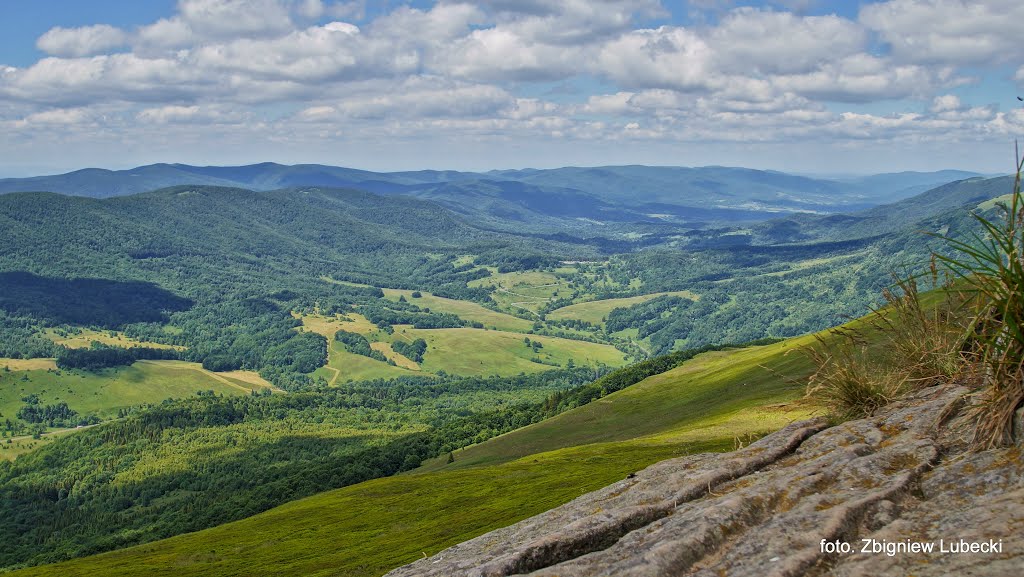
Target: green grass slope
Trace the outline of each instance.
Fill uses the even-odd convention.
[[[204,370],[199,364],[179,361],[140,361],[130,366],[103,370],[98,372],[37,370],[5,372],[0,368],[0,415],[12,417],[24,403],[20,399],[31,394],[38,394],[41,404],[50,404],[63,401],[79,413],[85,415],[94,414],[101,418],[115,417],[119,409],[150,403],[158,403],[164,399],[190,396],[199,391],[213,390],[217,395],[248,394],[253,389],[259,390],[266,387],[255,384],[246,383]]]
[[[393,301],[401,297],[418,306],[428,308],[433,312],[452,313],[466,320],[479,322],[490,328],[507,331],[518,332],[524,332],[530,330],[533,325],[531,321],[489,309],[473,302],[442,297],[420,291],[421,297],[413,298],[412,294],[418,291],[394,289],[383,289],[385,296]]]
[[[455,463],[433,462],[410,474],[375,480],[293,502],[247,519],[202,531],[119,551],[16,572],[11,575],[175,575],[244,575],[249,574],[374,576],[419,557],[543,511],[608,484],[659,460],[688,453],[731,450],[736,439],[765,433],[811,412],[797,401],[804,389],[786,377],[805,376],[811,368],[803,355],[786,353],[810,339],[806,337],[772,345],[704,354],[679,367],[550,420],[455,453]]]
[[[554,366],[565,366],[570,359],[578,366],[603,364],[615,367],[627,364],[622,352],[608,345],[547,336],[532,335],[525,337],[521,334],[470,328],[438,329],[417,329],[407,328],[396,330],[396,338],[405,337],[411,339],[422,338],[429,344],[422,365],[423,371],[434,372],[442,370],[450,374],[466,376],[499,374],[503,376],[547,370]],[[543,346],[536,351],[524,343],[524,337]]]
[[[616,308],[625,308],[648,301],[661,296],[677,296],[690,299],[695,299],[699,297],[690,291],[673,291],[671,292],[662,292],[630,297],[597,300],[578,303],[556,309],[547,314],[546,318],[554,320],[573,319],[581,320],[597,325],[602,324],[609,313]]]
[[[156,404],[166,399],[188,397],[200,391],[211,391],[219,395],[240,395],[271,386],[253,373],[238,372],[221,374],[206,371],[199,364],[180,361],[141,361],[128,366],[94,372],[58,370],[51,368],[17,369],[53,362],[42,359],[35,359],[31,362],[16,360],[0,361],[0,423],[4,419],[14,419],[17,412],[24,405],[23,398],[35,394],[43,405],[65,402],[80,415],[94,415],[102,419],[116,418],[119,410],[145,404]],[[0,459],[11,459],[53,439],[53,432],[38,439],[27,436],[17,437],[9,444],[0,444]]]

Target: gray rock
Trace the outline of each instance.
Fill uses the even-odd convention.
[[[660,462],[627,479],[537,516],[458,545],[389,573],[389,577],[426,576],[502,577],[522,574],[547,577],[696,575],[701,577],[781,575],[942,575],[954,572],[969,575],[1024,575],[1024,473],[1019,448],[968,453],[960,432],[966,389],[950,386],[928,388],[890,405],[874,417],[827,428],[822,420],[795,423],[734,453],[694,455]],[[886,543],[905,543],[912,542],[975,542],[1002,541],[1001,551],[988,553],[885,553]],[[838,553],[822,549],[822,541],[848,543],[854,552]],[[881,543],[882,552],[859,553],[864,544]]]

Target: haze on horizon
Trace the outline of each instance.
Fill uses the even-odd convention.
[[[1012,141],[1024,131],[1024,113],[1015,97],[1024,81],[1024,49],[1016,37],[1024,6],[1010,1],[898,0],[859,3],[819,0],[661,2],[657,0],[424,2],[287,0],[161,0],[152,2],[43,0],[4,7],[0,34],[0,178],[50,174],[90,167],[120,169],[159,162],[216,165],[319,163],[382,171],[434,168],[464,170],[611,164],[744,166],[813,174],[862,173],[950,168],[1005,173],[1012,167]]]

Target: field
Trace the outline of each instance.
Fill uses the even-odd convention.
[[[51,404],[63,401],[81,415],[95,415],[103,419],[116,417],[119,409],[143,404],[156,403],[168,398],[179,398],[193,395],[197,392],[211,390],[218,394],[246,394],[253,390],[270,387],[255,374],[241,371],[222,374],[206,371],[198,364],[179,361],[140,361],[128,367],[109,369],[96,373],[80,371],[59,371],[52,369],[14,370],[7,372],[0,368],[0,416],[11,419],[23,404],[22,398],[31,394],[39,395],[41,404]]]
[[[533,322],[504,313],[491,310],[476,303],[436,296],[426,292],[421,292],[420,298],[412,298],[412,290],[383,289],[386,298],[397,301],[400,296],[404,296],[407,301],[421,307],[425,307],[435,312],[444,312],[454,314],[466,320],[480,322],[486,327],[506,331],[521,332],[531,329]]]
[[[81,416],[94,415],[104,420],[117,417],[119,410],[140,405],[158,403],[166,399],[191,396],[200,391],[210,391],[223,395],[246,394],[253,390],[276,389],[255,372],[241,370],[218,373],[207,371],[200,364],[177,361],[139,361],[130,366],[95,372],[58,370],[53,359],[0,359],[0,419],[13,419],[24,403],[23,398],[35,393],[43,405],[65,402]],[[50,442],[57,437],[77,429],[50,429],[39,440],[26,435],[0,441],[0,460],[8,460]]]
[[[677,296],[695,300],[700,297],[689,291],[676,291],[672,292],[663,292],[631,297],[597,300],[572,304],[547,313],[546,318],[554,320],[575,319],[585,321],[595,325],[600,325],[611,311],[615,309],[628,307],[648,301],[661,296]]]
[[[70,348],[87,348],[94,341],[107,345],[131,348],[140,346],[154,348],[162,348],[166,349],[173,348],[181,349],[183,347],[176,347],[166,344],[135,340],[117,331],[98,331],[90,329],[81,329],[73,334],[61,335],[53,328],[44,330],[42,335],[55,343]]]
[[[329,340],[333,339],[335,333],[339,330],[364,334],[374,333],[378,331],[378,327],[359,314],[351,313],[343,317],[339,316],[330,317],[321,315],[299,315],[293,313],[293,316],[302,320],[304,330],[323,335]]]
[[[582,494],[604,486],[659,460],[696,452],[731,450],[738,438],[747,440],[807,415],[813,409],[794,401],[803,393],[801,385],[759,366],[763,364],[791,378],[806,375],[810,367],[802,355],[784,355],[798,343],[790,341],[770,346],[711,353],[692,360],[678,368],[550,420],[454,453],[452,465],[441,458],[410,474],[375,480],[293,502],[241,521],[124,550],[16,572],[11,575],[118,575],[229,576],[264,571],[279,575],[333,575],[369,577],[480,534],[547,510]]]
[[[621,366],[625,364],[623,354],[612,346],[553,337],[521,334],[470,328],[448,329],[417,329],[396,327],[395,338],[423,339],[429,344],[421,367],[430,373],[442,370],[450,374],[466,376],[475,375],[513,375],[522,372],[536,372],[549,369],[553,366],[565,366],[570,359],[577,365],[598,365]],[[543,346],[536,352],[524,343],[524,337]]]
[[[0,358],[0,371],[6,370],[15,371],[53,370],[57,369],[56,363],[54,359],[50,358],[16,359]]]
[[[319,376],[324,378],[331,385],[336,385],[351,380],[357,381],[384,378],[390,378],[420,374],[403,368],[390,366],[386,363],[375,360],[368,357],[351,353],[345,350],[341,343],[331,340],[329,344],[328,364],[316,370],[313,374],[314,378]]]
[[[561,292],[569,289],[568,283],[563,279],[553,274],[539,271],[519,271],[506,273],[497,273],[491,276],[466,283],[472,287],[482,287],[493,286],[496,290],[492,294],[492,298],[500,308],[511,310],[524,310],[535,314],[543,304],[559,296]]]
[[[440,370],[451,375],[469,376],[498,374],[503,376],[542,371],[557,366],[565,366],[570,359],[577,365],[597,365],[620,366],[626,363],[622,353],[610,345],[498,330],[464,328],[452,329],[415,329],[407,325],[396,325],[394,333],[389,336],[359,314],[348,314],[349,321],[315,315],[302,315],[303,329],[324,335],[330,341],[328,365],[319,369],[312,375],[323,377],[331,385],[352,381],[404,376],[437,374]],[[361,333],[371,341],[371,346],[395,362],[396,366],[348,352],[332,339],[338,329]],[[481,312],[477,319],[489,318],[505,326],[528,328],[533,325],[525,320],[495,312],[473,303],[432,297],[448,308],[437,307],[437,311],[452,312],[458,309],[472,313],[475,307],[491,316],[485,317]],[[421,337],[429,344],[423,363],[418,364],[394,352],[389,344],[398,340],[410,342]],[[541,344],[537,351],[525,344],[524,337]]]

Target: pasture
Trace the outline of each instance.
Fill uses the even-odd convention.
[[[546,315],[546,319],[557,320],[573,319],[585,321],[595,325],[600,325],[611,311],[617,308],[625,308],[648,301],[661,296],[677,296],[693,300],[698,300],[699,296],[689,291],[674,291],[672,292],[662,292],[630,297],[597,300],[577,303],[556,309]]]

